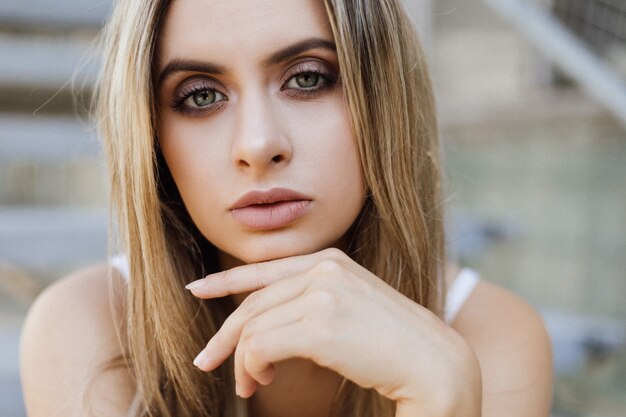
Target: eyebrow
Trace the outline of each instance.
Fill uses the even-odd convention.
[[[308,38],[288,46],[275,52],[267,58],[263,60],[262,65],[268,67],[287,60],[303,52],[313,49],[320,48],[336,52],[336,46],[334,42],[321,38]],[[161,85],[168,77],[177,72],[188,71],[212,74],[222,74],[226,72],[226,67],[214,63],[195,60],[179,59],[174,59],[166,65],[159,75],[157,85]]]

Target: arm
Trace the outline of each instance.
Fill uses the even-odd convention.
[[[106,266],[99,266],[78,272],[51,285],[37,299],[29,311],[22,333],[20,353],[21,376],[26,408],[30,417],[107,415],[112,417],[125,415],[132,400],[133,388],[129,373],[126,369],[116,369],[98,373],[91,383],[87,401],[83,403],[83,388],[91,376],[98,371],[98,367],[121,353],[113,322],[113,317],[110,308]]]
[[[396,417],[408,417],[425,415],[453,417],[470,416],[495,417],[505,415],[513,417],[548,417],[550,410],[552,391],[552,352],[549,338],[542,319],[532,307],[515,295],[491,283],[482,281],[467,301],[454,322],[452,327],[468,344],[475,356],[473,361],[470,352],[467,359],[460,361],[469,364],[476,363],[476,358],[480,366],[479,370],[469,370],[468,375],[474,375],[476,379],[473,383],[462,383],[451,393],[457,393],[442,401],[445,405],[436,410],[424,410],[422,404],[398,403]]]
[[[336,249],[327,249],[315,253],[242,266],[210,275],[186,286],[199,298],[213,298],[252,291],[228,318],[193,363],[205,372],[214,369],[235,353],[235,375],[239,395],[247,399],[256,392],[258,385],[271,385],[276,373],[273,364],[296,357],[309,360],[324,368],[328,368],[365,388],[372,388],[398,404],[397,417],[428,416],[478,417],[480,413],[481,387],[479,362],[466,341],[433,313],[402,294]]]
[[[480,364],[482,379],[482,417],[492,417],[506,415],[512,417],[545,417],[549,415],[552,394],[553,370],[551,344],[542,319],[533,308],[520,298],[500,287],[485,281],[481,281],[469,298],[453,323],[452,328],[464,337],[475,353]]]
[[[373,388],[382,395],[398,402],[397,417],[493,417],[502,415],[532,417],[547,415],[551,391],[551,353],[542,321],[526,303],[506,291],[485,282],[479,283],[458,316],[453,327],[448,326],[428,310],[405,297],[337,250],[329,249],[312,254],[241,266],[205,277],[187,286],[198,298],[212,298],[252,291],[230,316],[193,362],[202,370],[211,371],[235,352],[235,377],[242,397],[247,398],[254,394],[258,385],[270,385],[275,375],[273,363],[295,357],[309,359],[346,377],[362,387]]]

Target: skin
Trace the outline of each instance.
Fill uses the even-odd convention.
[[[370,388],[397,402],[397,416],[432,415],[478,416],[480,412],[481,380],[479,365],[469,345],[431,312],[404,296],[336,249],[332,248],[317,253],[239,267],[198,280],[188,286],[197,297],[208,298],[255,290],[227,320],[194,362],[201,369],[207,371],[215,368],[235,352],[235,373],[241,396],[247,398],[256,391],[257,382],[266,385],[273,381],[275,374],[272,363],[295,357],[307,358],[320,366],[332,369],[363,387]]]
[[[69,416],[73,417],[98,416],[122,417],[127,415],[134,391],[134,385],[130,372],[123,368],[99,374],[88,398],[89,409],[85,409],[80,397],[80,389],[88,378],[92,377],[98,366],[121,354],[121,347],[117,340],[115,319],[123,321],[125,281],[114,269],[110,275],[110,266],[104,264],[86,268],[60,279],[45,289],[30,309],[22,331],[20,350],[20,371],[25,404],[29,417]],[[541,317],[526,303],[509,291],[482,279],[464,304],[450,327],[469,344],[480,362],[482,381],[482,417],[545,417],[549,415],[552,380],[552,351]],[[253,401],[266,389],[278,386],[282,394],[274,398],[264,409],[252,408],[254,416],[324,416],[328,410],[310,399],[316,397],[322,402],[328,389],[324,386],[325,380],[318,381],[305,368],[291,378],[283,377],[281,366],[289,361],[276,364],[276,377],[269,386],[261,385],[249,401]],[[450,286],[457,273],[451,269],[446,277]],[[108,292],[109,279],[113,281],[115,293]],[[110,309],[110,302],[119,306],[113,313]],[[413,416],[424,415],[417,412]]]
[[[267,66],[264,61],[280,50],[310,39],[322,39],[331,44],[334,40],[320,1],[263,1],[250,8],[250,1],[235,1],[173,2],[167,13],[158,45],[156,72],[160,76],[169,63],[181,60],[211,63],[224,67],[224,74],[216,74],[186,70],[171,73],[160,85],[158,92],[160,116],[158,133],[164,156],[191,217],[205,237],[222,251],[222,267],[255,262],[312,252],[337,245],[360,211],[365,199],[365,191],[358,152],[349,123],[341,87],[336,53],[331,49],[316,47]],[[306,216],[295,223],[277,230],[261,231],[247,228],[236,222],[228,209],[240,197],[250,190],[266,190],[274,187],[286,187],[309,196],[312,202]],[[171,103],[193,88],[203,89],[195,98],[204,93],[212,96],[206,105],[199,106],[192,95],[186,99],[182,108],[172,108]],[[303,87],[306,71],[324,72],[328,76],[315,76],[308,81],[312,87]]]
[[[269,385],[277,374],[273,363],[291,360],[289,367],[281,369],[280,377],[293,379],[307,368],[313,377],[323,376],[336,383],[340,374],[399,403],[399,416],[416,412],[442,416],[463,404],[463,415],[473,416],[480,412],[481,381],[478,363],[469,346],[434,315],[396,291],[340,251],[322,249],[343,246],[344,236],[364,205],[365,191],[358,150],[353,136],[339,79],[338,58],[332,47],[315,47],[279,60],[271,59],[275,54],[308,39],[321,39],[330,45],[333,37],[322,2],[315,0],[272,0],[250,7],[250,1],[174,2],[168,10],[157,46],[156,77],[158,83],[159,141],[166,161],[190,215],[204,236],[220,250],[221,267],[228,270],[229,291],[218,296],[232,295],[240,305],[194,363],[205,371],[213,369],[234,353],[237,390],[245,399],[257,391],[258,384]],[[246,191],[280,186],[292,188],[313,198],[307,215],[285,228],[260,231],[237,224],[228,208]],[[262,397],[277,399],[278,391],[265,390],[256,401],[268,408]],[[323,78],[314,75],[310,85],[301,71],[323,72]],[[205,298],[215,296],[204,287],[193,294]],[[199,66],[220,68],[218,72],[199,71]],[[224,274],[201,281],[220,282]],[[309,407],[320,399],[310,398]],[[245,263],[251,266],[230,269]],[[255,297],[245,297],[256,289]]]
[[[484,280],[478,284],[451,325],[442,322],[429,311],[403,296],[344,255],[345,234],[364,202],[363,178],[340,87],[298,98],[280,87],[295,87],[288,71],[304,62],[314,62],[326,69],[336,68],[336,54],[325,48],[310,49],[271,66],[261,65],[269,56],[303,38],[333,39],[320,1],[308,0],[255,1],[255,8],[242,0],[192,2],[181,0],[173,2],[160,36],[155,67],[157,77],[173,59],[209,61],[224,67],[222,75],[191,71],[174,73],[158,86],[159,141],[185,204],[199,228],[221,251],[220,262],[224,271],[199,280],[191,293],[200,298],[230,296],[240,305],[197,358],[197,366],[205,372],[216,367],[230,355],[235,354],[235,374],[241,396],[249,398],[253,417],[324,416],[341,374],[398,402],[397,416],[498,416],[523,417],[548,416],[552,382],[550,345],[541,318],[523,300]],[[20,361],[25,402],[29,416],[122,416],[129,410],[134,384],[126,368],[99,375],[89,400],[90,410],[83,409],[77,392],[98,365],[120,354],[113,315],[123,311],[124,281],[117,273],[110,276],[117,291],[111,295],[107,290],[108,265],[81,270],[47,288],[30,310],[22,334]],[[228,207],[246,191],[281,185],[309,194],[314,200],[307,215],[285,229],[260,232],[247,230],[230,218]],[[225,99],[219,111],[191,115],[172,110],[173,97],[179,86],[199,78],[219,89]],[[453,269],[446,274],[449,286],[457,273]],[[111,303],[121,306],[113,313],[109,308]]]

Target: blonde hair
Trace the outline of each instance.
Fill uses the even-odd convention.
[[[105,29],[105,61],[95,100],[95,112],[102,135],[110,172],[111,206],[120,248],[128,256],[130,273],[126,302],[123,360],[135,379],[137,390],[131,416],[205,416],[234,415],[235,400],[232,358],[210,373],[202,373],[190,363],[235,307],[230,299],[197,300],[183,288],[188,280],[218,269],[214,247],[199,233],[183,207],[175,185],[163,161],[156,138],[156,111],[151,68],[157,34],[168,6],[168,0],[119,0]],[[399,0],[324,0],[336,43],[344,91],[369,193],[365,205],[350,232],[349,256],[403,294],[442,317],[441,295],[444,254],[437,127],[429,74],[413,28]],[[360,387],[344,378],[334,398],[333,414],[340,416],[394,416],[396,404],[372,390]]]

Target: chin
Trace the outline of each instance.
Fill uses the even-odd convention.
[[[246,264],[268,261],[293,256],[305,255],[314,253],[330,247],[337,247],[336,243],[337,239],[328,239],[320,241],[300,237],[296,239],[284,239],[270,240],[260,239],[257,241],[249,241],[245,243],[237,245],[236,249],[232,250],[224,249],[224,252]]]
[[[318,251],[324,249],[324,247],[318,248],[305,248],[290,246],[284,246],[276,247],[269,246],[247,251],[240,253],[240,256],[234,256],[247,264],[262,262],[294,256],[310,254]]]

